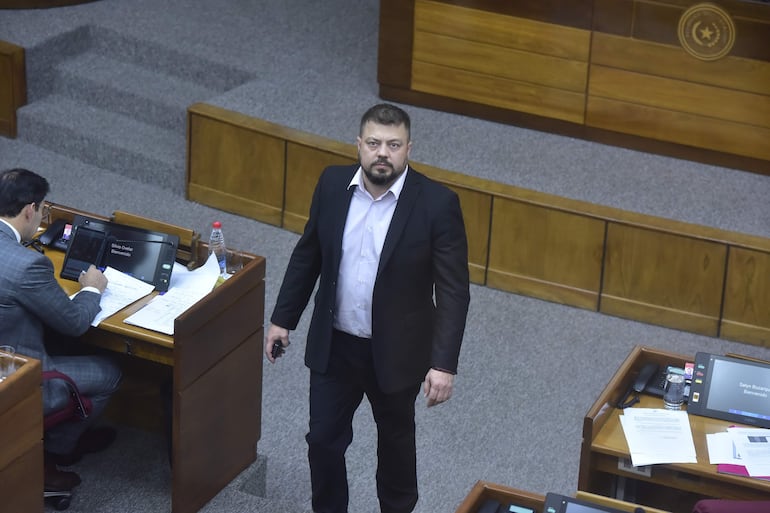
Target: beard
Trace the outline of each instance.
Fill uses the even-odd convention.
[[[364,173],[369,181],[373,184],[379,186],[388,186],[397,180],[399,176],[404,172],[402,171],[396,171],[392,163],[386,160],[377,160],[368,167],[364,167],[362,166]],[[385,166],[390,169],[390,173],[380,173],[374,170],[375,166]]]

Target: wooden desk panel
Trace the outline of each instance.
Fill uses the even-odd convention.
[[[660,508],[670,508],[676,512],[689,513],[695,501],[701,498],[724,498],[748,500],[766,499],[770,491],[770,482],[761,480],[716,473],[716,465],[709,465],[705,434],[725,431],[733,423],[693,415],[689,416],[697,455],[697,463],[653,465],[650,478],[619,468],[619,461],[630,458],[627,444],[618,418],[623,412],[614,407],[645,363],[654,362],[660,365],[683,365],[685,361],[692,361],[692,357],[640,347],[636,347],[628,356],[605,389],[586,415],[584,421],[578,490],[607,495],[613,493],[613,484],[619,477],[641,485],[637,491],[636,502]],[[636,407],[657,408],[662,407],[662,398],[642,395],[641,401]],[[673,494],[680,498],[674,504],[665,502]]]
[[[0,384],[0,438],[3,442],[0,446],[0,510],[11,512],[42,513],[44,508],[43,503],[43,431],[42,374],[41,365],[38,360],[16,355],[17,370]]]
[[[504,504],[513,504],[531,509],[538,513],[543,512],[545,500],[544,495],[521,490],[500,484],[478,480],[454,513],[476,513],[484,502],[488,500],[494,500]],[[625,512],[632,513],[638,511],[638,505],[623,501],[611,499],[606,497],[586,492],[578,491],[574,497],[599,505],[609,506]],[[645,508],[646,513],[668,513],[663,510],[652,508]]]
[[[455,513],[476,513],[484,501],[491,499],[496,500],[502,503],[514,503],[521,506],[530,508],[537,512],[542,512],[545,499],[544,495],[538,494],[517,489],[503,485],[484,481],[477,481],[458,508],[456,509]]]

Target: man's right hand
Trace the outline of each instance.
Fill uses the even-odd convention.
[[[288,338],[289,330],[271,323],[268,329],[264,345],[266,358],[272,363],[275,363],[275,359],[272,355],[272,348],[275,343],[281,343],[285,349],[290,343]]]
[[[78,281],[82,287],[93,287],[97,289],[102,293],[104,292],[108,283],[108,280],[100,270],[91,264],[87,271],[81,273],[78,279]]]

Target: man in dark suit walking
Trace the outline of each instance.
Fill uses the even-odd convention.
[[[34,237],[48,208],[42,203],[50,188],[46,179],[26,169],[12,169],[0,173],[0,260],[4,263],[0,268],[0,331],[4,343],[14,346],[17,353],[41,360],[43,371],[56,370],[73,378],[81,393],[91,398],[93,408],[89,419],[60,424],[45,433],[45,485],[47,490],[68,490],[81,483],[77,473],[60,471],[55,465],[71,465],[86,453],[99,451],[107,447],[115,437],[115,429],[104,427],[89,429],[104,408],[111,394],[116,390],[121,378],[121,371],[111,359],[95,355],[51,356],[45,348],[45,328],[70,337],[80,336],[87,330],[100,309],[101,296],[107,285],[107,279],[94,265],[80,276],[81,290],[72,300],[56,281],[53,264],[48,257],[22,245]],[[62,409],[70,399],[69,389],[62,380],[47,380],[43,387],[43,413],[47,414]]]
[[[275,362],[274,344],[283,349],[289,344],[289,331],[295,329],[316,285],[319,280],[305,352],[305,362],[310,370],[310,419],[307,439],[314,513],[347,513],[348,493],[345,452],[352,440],[352,419],[365,394],[369,400],[378,431],[377,491],[382,513],[409,513],[417,503],[415,424],[415,400],[421,385],[429,407],[450,399],[470,300],[466,235],[458,197],[454,192],[422,175],[407,164],[411,148],[409,115],[397,106],[382,104],[372,107],[363,115],[357,140],[359,165],[328,167],[316,185],[307,224],[289,262],[265,340],[267,360]]]

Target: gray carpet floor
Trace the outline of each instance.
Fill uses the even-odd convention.
[[[184,180],[184,127],[179,117],[153,121],[175,149],[140,164],[109,138],[126,138],[139,124],[104,116],[103,141],[84,138],[78,149],[61,141],[75,139],[74,128],[36,117],[65,107],[39,108],[68,76],[51,74],[71,52],[81,57],[67,66],[70,71],[101,69],[105,58],[121,60],[124,74],[106,74],[105,80],[125,84],[137,65],[155,56],[168,80],[151,105],[169,106],[177,89],[187,102],[203,101],[344,142],[354,142],[359,117],[377,98],[376,64],[379,3],[375,0],[284,1],[244,0],[104,0],[79,6],[44,10],[0,11],[0,38],[27,48],[31,98],[16,140],[0,138],[0,168],[24,166],[47,176],[53,185],[51,200],[107,215],[117,208],[184,225],[207,235],[211,220],[221,219],[229,245],[267,256],[266,317],[270,313],[296,234],[185,200],[179,184]],[[418,465],[421,495],[417,512],[453,512],[479,478],[541,493],[549,491],[571,494],[576,490],[582,417],[622,360],[637,343],[692,355],[699,350],[770,358],[768,349],[647,325],[472,285],[472,300],[454,399],[431,410],[418,400]],[[770,238],[770,177],[631,151],[414,107],[406,106],[413,118],[414,161],[522,187],[628,210]],[[293,336],[294,343],[284,359],[264,369],[263,434],[257,449],[258,462],[237,478],[202,510],[209,513],[309,511],[310,490],[304,437],[307,427],[307,371],[301,361],[307,314]],[[87,457],[74,468],[84,477],[69,512],[170,511],[169,471],[161,438],[155,434],[122,427],[116,444],[104,453]],[[375,432],[366,403],[355,418],[355,437],[348,456],[352,513],[378,512],[374,486]],[[140,92],[120,93],[93,82],[79,95],[131,102]],[[223,79],[200,77],[207,68]],[[99,55],[83,55],[83,48],[99,50]],[[97,147],[92,156],[78,156]]]

